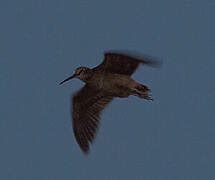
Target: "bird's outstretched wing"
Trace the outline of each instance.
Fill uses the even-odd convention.
[[[127,54],[123,54],[118,52],[109,52],[104,54],[105,57],[102,63],[93,69],[96,71],[100,71],[127,75],[132,75],[136,70],[138,68],[139,64],[147,65],[152,67],[156,67],[160,66],[160,61],[156,60],[156,59],[149,56],[144,55],[143,57],[139,57]]]
[[[72,100],[73,108],[72,114],[73,118],[73,129],[76,140],[83,152],[86,153],[89,151],[89,144],[90,142],[91,144],[95,137],[96,132],[98,128],[101,110],[102,111],[108,103],[112,101],[113,97],[106,94],[98,89],[91,87],[87,84],[83,87],[83,88],[74,95]]]

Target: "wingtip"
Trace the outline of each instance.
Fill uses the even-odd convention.
[[[161,68],[163,64],[163,62],[164,61],[153,58],[145,58],[146,60],[144,64],[145,64],[151,67],[156,68]]]
[[[86,156],[88,155],[90,151],[89,150],[89,149],[85,151],[85,150],[82,149],[83,154]]]
[[[87,147],[85,147],[79,144],[79,146],[83,154],[87,156],[89,154],[90,150],[89,146]]]
[[[132,57],[130,58],[135,58],[143,62],[141,63],[144,64],[154,68],[161,68],[163,64],[163,60],[157,57],[152,56],[142,53],[140,53],[135,51],[123,50],[109,50],[104,52],[104,56],[106,56],[110,54],[117,54]]]

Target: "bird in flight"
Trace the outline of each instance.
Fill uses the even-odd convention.
[[[90,146],[95,138],[96,133],[98,128],[100,119],[100,115],[104,108],[116,97],[122,98],[126,98],[131,95],[133,95],[143,99],[149,100],[153,100],[149,94],[150,90],[147,86],[139,83],[132,79],[131,76],[136,70],[140,64],[149,66],[154,67],[158,67],[161,63],[155,59],[148,56],[138,57],[118,52],[108,52],[104,54],[104,59],[102,63],[96,67],[91,69],[87,67],[78,67],[73,75],[62,81],[60,84],[72,79],[77,78],[86,83],[84,87],[73,96],[72,101],[72,109],[73,127],[74,135],[78,144],[83,152],[87,154],[89,151]]]

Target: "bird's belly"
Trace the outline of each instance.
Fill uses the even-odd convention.
[[[115,77],[117,78],[108,79],[104,79],[103,83],[103,87],[105,91],[109,92],[111,94],[116,97],[128,97],[130,95],[131,91],[131,89],[130,91],[133,81],[131,78],[123,77]]]

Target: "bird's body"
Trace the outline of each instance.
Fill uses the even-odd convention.
[[[89,76],[86,82],[87,83],[93,88],[95,88],[105,92],[108,94],[112,95],[114,97],[128,97],[130,94],[131,89],[138,83],[128,76],[119,74],[108,73],[102,72],[96,73],[98,72],[93,72],[90,78]]]
[[[128,76],[124,75],[115,74],[109,73],[105,73],[103,77],[101,81],[102,81],[103,85],[103,89],[113,95],[113,97],[127,97],[131,94],[131,90],[135,84],[136,84],[134,80]]]
[[[106,53],[104,61],[98,66],[92,69],[85,67],[81,67],[77,68],[74,75],[61,82],[61,84],[75,77],[81,80],[87,84],[84,87],[74,95],[72,101],[73,109],[72,113],[73,119],[73,128],[76,139],[83,152],[87,153],[89,150],[89,142],[93,142],[99,124],[100,114],[107,104],[109,103],[116,97],[124,98],[133,95],[137,96],[144,99],[151,100],[153,99],[149,96],[150,89],[146,86],[139,83],[132,79],[131,76],[135,71],[140,63],[145,64],[150,66],[154,66],[158,65],[157,61],[154,61],[148,58],[144,57],[141,59],[130,56],[117,53]]]

